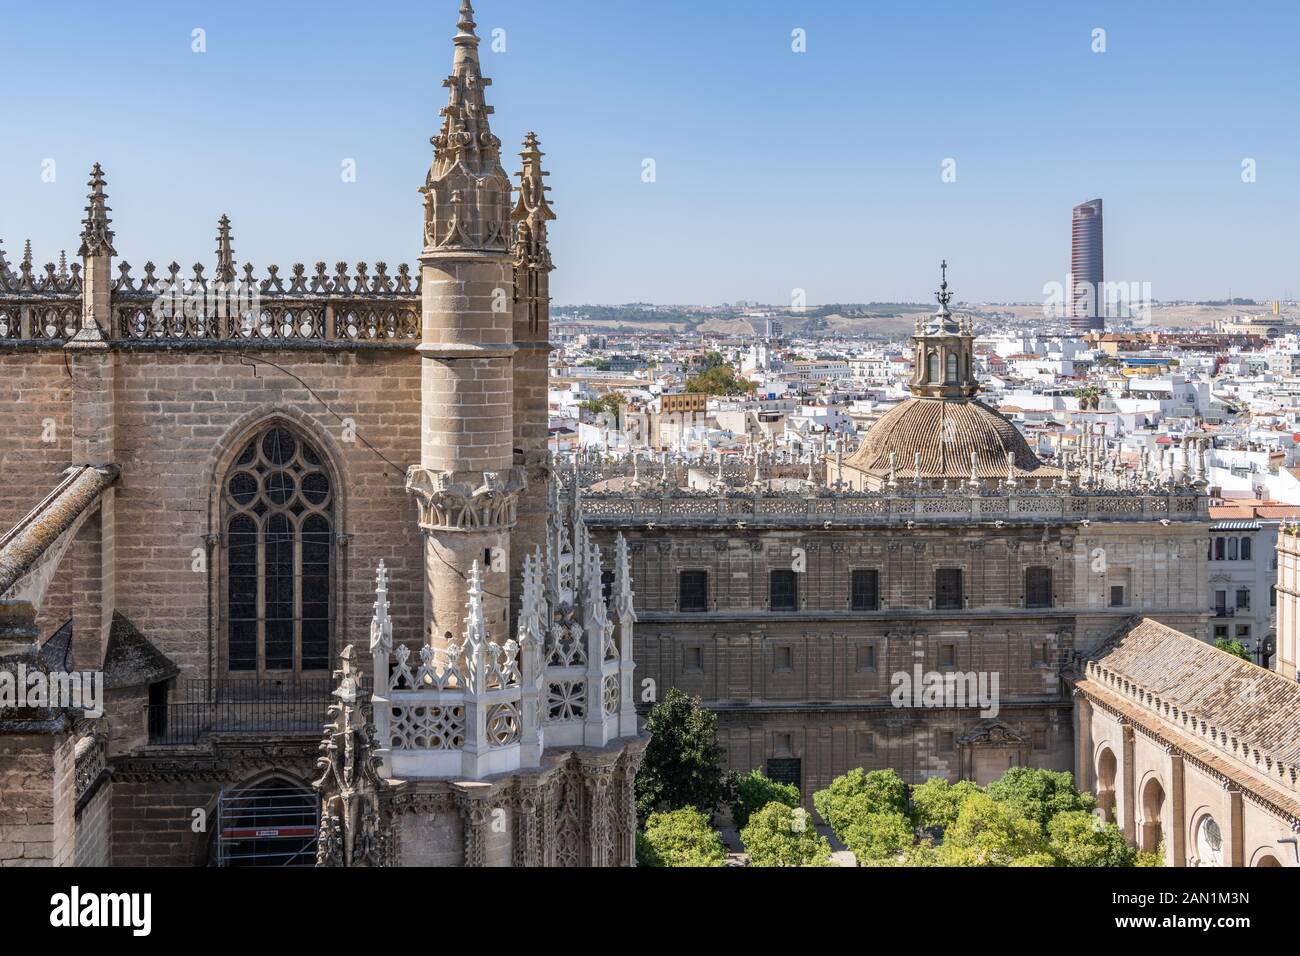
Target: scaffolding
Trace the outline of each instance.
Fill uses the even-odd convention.
[[[216,865],[223,867],[309,867],[315,865],[319,817],[319,802],[316,793],[287,785],[282,781],[272,781],[266,785],[221,792],[218,797],[216,843]]]

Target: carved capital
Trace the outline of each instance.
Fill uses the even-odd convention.
[[[528,486],[524,469],[516,467],[504,472],[486,472],[476,476],[450,472],[440,472],[416,466],[408,471],[406,489],[416,498],[419,515],[419,526],[426,531],[494,531],[507,530],[515,525],[519,494]]]

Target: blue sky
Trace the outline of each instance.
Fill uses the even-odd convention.
[[[553,227],[556,303],[789,301],[792,289],[806,289],[808,302],[928,300],[943,256],[959,299],[1033,301],[1068,268],[1070,207],[1098,195],[1105,199],[1107,279],[1149,282],[1156,299],[1300,296],[1293,274],[1300,201],[1297,112],[1299,5],[1292,3],[881,2],[869,0],[479,0],[476,7],[496,132],[513,152],[529,128],[541,136],[559,220]],[[8,3],[0,46],[7,95],[0,163],[0,237],[12,262],[29,236],[41,264],[76,248],[88,166],[98,159],[106,169],[119,253],[139,271],[145,261],[212,264],[216,219],[231,215],[238,258],[258,265],[321,261],[415,262],[420,246],[420,186],[444,99],[458,0],[319,2]],[[207,53],[191,52],[193,29],[206,30]],[[806,30],[807,53],[791,52],[794,29]],[[1091,52],[1093,29],[1105,29],[1106,52]],[[1257,182],[1241,182],[1246,158],[1256,161]],[[505,53],[488,48],[496,28],[505,30]],[[655,159],[657,181],[641,181],[645,158]],[[344,183],[343,160],[356,160],[357,182]],[[956,160],[956,182],[942,182],[941,165]],[[55,182],[40,179],[46,159],[55,160]]]

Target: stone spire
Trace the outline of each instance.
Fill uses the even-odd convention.
[[[509,624],[511,583],[507,573],[519,571],[523,557],[514,558],[510,540],[520,493],[528,479],[514,457],[514,369],[515,281],[511,237],[511,180],[500,163],[500,144],[489,128],[490,107],[485,102],[472,7],[462,5],[451,74],[444,84],[448,91],[441,132],[433,138],[434,157],[422,189],[425,213],[424,246],[420,257],[423,322],[421,354],[421,463],[408,472],[407,488],[416,498],[426,539],[427,624],[436,649],[458,629],[473,560],[482,560],[484,620],[494,630]],[[545,378],[541,398],[545,415]]]
[[[215,277],[220,281],[227,283],[233,282],[236,276],[236,270],[232,242],[231,223],[229,217],[223,214],[219,221],[217,239],[218,245],[216,250],[217,262]]]
[[[443,121],[441,132],[430,140],[435,149],[433,162],[421,194],[425,195],[425,249],[487,250],[492,251],[509,249],[510,181],[500,164],[500,140],[491,132],[489,118],[494,109],[486,103],[485,92],[492,80],[482,77],[478,54],[479,41],[470,3],[466,0],[461,7],[451,75],[442,83],[449,91],[448,105],[441,110]]]
[[[973,373],[973,333],[968,322],[961,322],[951,313],[950,304],[953,294],[949,291],[946,276],[947,262],[941,262],[942,278],[940,289],[936,294],[940,309],[922,326],[919,322],[912,340],[914,350],[914,372],[909,387],[914,396],[926,398],[967,399],[975,396],[980,387]]]
[[[15,277],[5,254],[3,247],[3,240],[0,238],[0,283],[12,282]]]
[[[100,164],[95,163],[91,171],[91,177],[88,184],[91,188],[85,209],[86,217],[83,221],[82,241],[78,254],[84,258],[104,253],[110,256],[117,256],[112,244],[114,233],[109,227],[111,222],[107,214],[111,209],[106,204],[104,188],[106,184]]]
[[[545,155],[540,149],[539,140],[534,132],[528,132],[520,155],[523,161],[523,169],[518,172],[520,193],[511,217],[516,225],[516,267],[552,271],[554,266],[550,256],[547,235],[547,223],[556,219],[546,195],[552,189],[543,182],[550,174],[542,169],[541,159]]]

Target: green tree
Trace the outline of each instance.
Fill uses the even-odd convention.
[[[644,818],[653,812],[693,807],[704,813],[712,813],[717,807],[723,794],[722,750],[717,744],[715,715],[704,707],[701,700],[674,688],[649,712],[644,729],[652,736],[636,779],[638,813]]]
[[[890,812],[905,813],[907,808],[907,786],[893,769],[878,770],[868,773],[860,767],[832,780],[827,789],[815,793],[813,797],[814,806],[819,814],[842,840],[849,825],[869,814]]]
[[[904,814],[893,811],[867,814],[848,825],[841,837],[847,849],[853,852],[860,865],[896,860],[913,844],[915,837],[913,825]]]
[[[939,864],[946,866],[1008,866],[1018,858],[1045,852],[1047,848],[1038,821],[1025,817],[1013,804],[998,802],[986,793],[970,795],[963,803],[955,821],[946,831],[944,842],[938,852]]]
[[[653,813],[647,819],[644,831],[637,832],[637,860],[639,865],[650,867],[721,867],[725,865],[726,851],[719,834],[711,828],[708,817],[694,808],[689,807],[664,813]]]
[[[1240,641],[1223,638],[1219,638],[1215,640],[1215,647],[1220,650],[1228,653],[1247,661],[1252,661],[1250,653]]]
[[[613,368],[610,361],[606,359],[590,359],[582,363],[582,367],[591,368],[598,371],[609,371]]]
[[[752,866],[766,867],[832,866],[830,844],[816,830],[809,814],[801,808],[793,809],[779,802],[773,802],[754,813],[740,835]]]
[[[970,795],[983,792],[974,782],[965,780],[951,785],[946,778],[932,777],[922,784],[912,788],[911,801],[914,817],[918,826],[945,830],[955,822],[962,804]]]
[[[600,397],[581,402],[581,408],[595,414],[607,413],[618,417],[621,409],[626,403],[626,398],[620,393],[612,392]]]
[[[746,394],[754,389],[754,384],[738,377],[730,366],[723,365],[707,369],[687,380],[686,391],[690,393],[703,393],[727,396]]]
[[[743,829],[747,824],[751,815],[771,803],[776,802],[781,803],[793,809],[799,806],[801,801],[799,789],[795,785],[773,781],[768,778],[759,770],[756,769],[745,775],[738,775],[733,782],[735,797],[732,807],[733,820],[737,828]]]
[[[1059,865],[1075,867],[1125,867],[1134,865],[1136,852],[1128,846],[1121,831],[1114,825],[1084,811],[1076,810],[1056,814],[1048,824],[1049,848]]]
[[[985,791],[993,800],[1010,805],[1023,816],[1036,822],[1045,835],[1047,823],[1058,813],[1077,810],[1090,811],[1095,807],[1095,799],[1090,793],[1080,793],[1074,785],[1072,774],[1024,767],[1012,767],[1000,779],[990,784]]]

